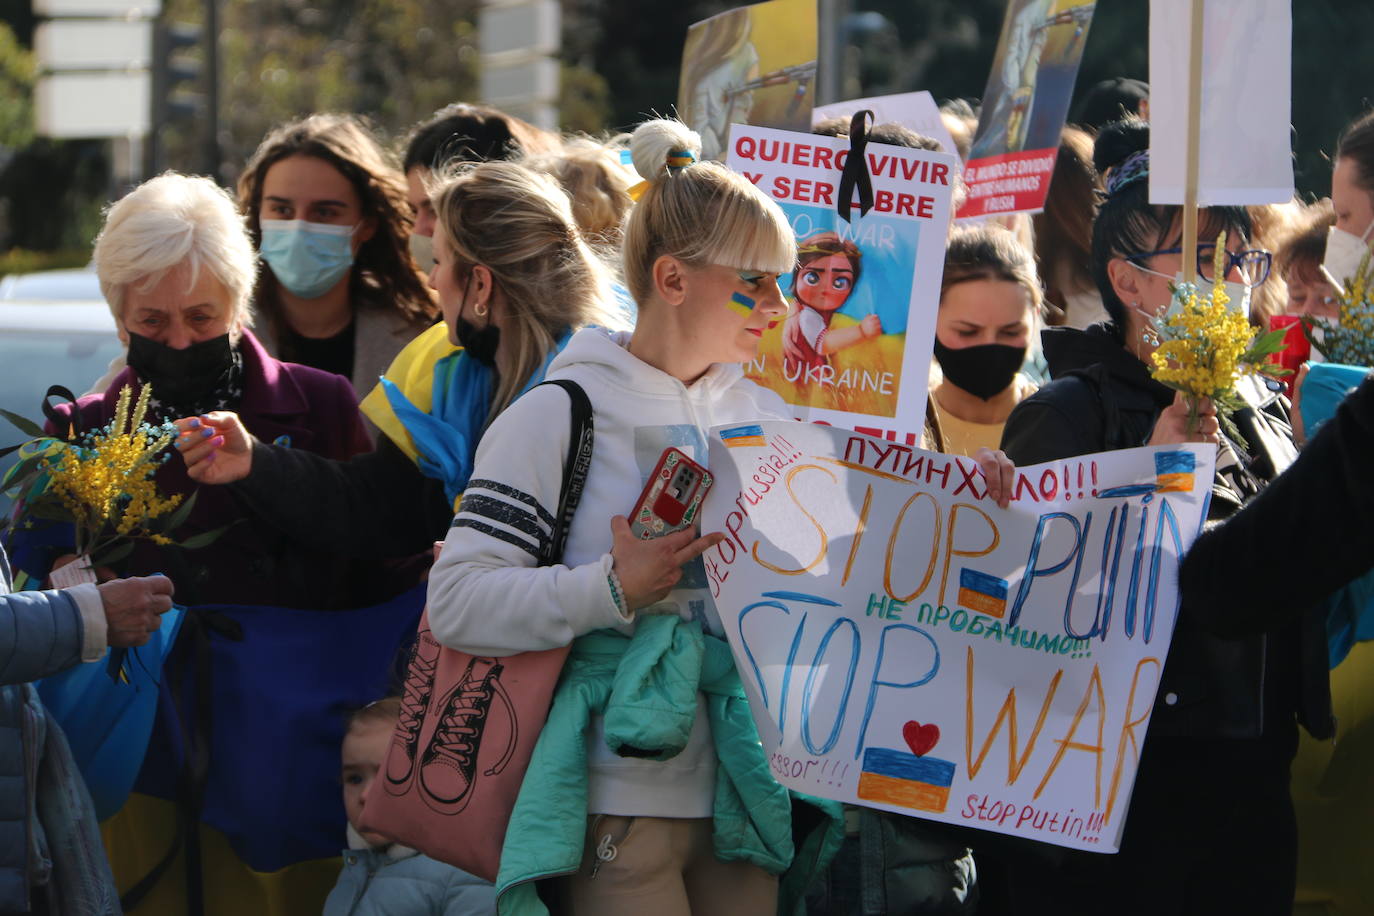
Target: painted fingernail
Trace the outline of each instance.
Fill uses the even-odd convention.
[[[199,418],[192,418],[189,422],[189,428],[194,429],[200,428],[201,422]]]
[[[215,431],[211,428],[206,428],[201,430],[202,437],[208,438],[215,435]]]
[[[211,445],[217,447],[224,445],[225,440],[223,436],[215,436],[210,442]]]
[[[174,442],[174,447],[180,450],[186,448],[186,443],[182,437],[178,437]]]

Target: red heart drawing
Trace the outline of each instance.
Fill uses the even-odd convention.
[[[923,725],[913,720],[905,723],[902,729],[904,739],[915,755],[922,756],[933,748],[939,740],[940,732],[937,725],[928,723]]]

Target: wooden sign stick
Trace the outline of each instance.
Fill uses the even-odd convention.
[[[1200,116],[1202,88],[1203,32],[1205,0],[1190,0],[1189,28],[1187,37],[1189,53],[1188,100],[1186,132],[1185,188],[1182,216],[1182,270],[1185,281],[1194,282],[1197,270],[1197,255],[1198,180],[1200,151]]]

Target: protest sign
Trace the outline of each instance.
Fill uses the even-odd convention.
[[[1010,509],[997,509],[974,462],[832,428],[780,421],[713,429],[710,466],[717,480],[703,512],[703,529],[727,534],[702,559],[774,776],[790,789],[855,804],[1092,851],[1118,850],[1137,763],[1178,610],[1176,563],[1200,530],[1210,492],[1215,448],[1196,445],[1125,450],[1017,469]]]
[[[960,219],[1023,211],[1037,212],[1043,209],[1095,3],[1075,0],[1012,0],[1008,8],[984,96],[978,126],[964,173],[970,195],[957,214]]]
[[[781,395],[802,419],[874,430],[917,434],[922,428],[956,156],[874,144],[862,153],[872,189],[872,206],[865,215],[856,204],[845,218],[837,213],[843,173],[849,160],[851,140],[736,125],[731,132],[728,164],[777,201],[786,214],[799,242],[799,267],[779,281],[792,302],[787,319],[764,332],[757,358],[744,366],[747,376]]]
[[[1292,18],[1289,0],[1252,0],[1240,11],[1235,5],[1199,0],[1151,0],[1149,49],[1151,128],[1149,198],[1153,204],[1184,204],[1189,146],[1187,128],[1190,63],[1189,19],[1192,2],[1203,3],[1200,53],[1200,104],[1196,156],[1197,206],[1240,205],[1289,202],[1294,190],[1291,144],[1291,86]]]
[[[858,111],[869,110],[873,112],[875,124],[896,123],[940,142],[946,153],[957,154],[957,147],[941,117],[939,108],[930,92],[920,91],[846,101],[816,107],[813,111],[812,120],[813,126],[834,117],[849,118]]]
[[[809,129],[814,101],[818,42],[817,0],[773,0],[726,11],[690,26],[684,48],[678,98],[678,116],[702,137],[702,156],[716,160],[724,154],[731,124],[742,123],[800,131]]]

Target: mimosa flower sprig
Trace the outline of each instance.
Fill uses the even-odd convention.
[[[1335,321],[1324,317],[1309,317],[1304,320],[1304,329],[1311,342],[1329,362],[1347,365],[1374,367],[1374,291],[1371,287],[1374,273],[1370,252],[1365,253],[1353,278],[1339,278],[1344,288],[1338,295],[1339,315]],[[1321,330],[1321,340],[1316,339],[1315,330]]]
[[[1242,312],[1228,308],[1229,299],[1224,286],[1225,233],[1217,238],[1213,285],[1207,296],[1201,296],[1195,283],[1187,282],[1171,287],[1172,298],[1167,312],[1150,323],[1161,341],[1152,356],[1151,376],[1163,384],[1185,394],[1189,407],[1189,429],[1195,432],[1199,421],[1199,404],[1204,397],[1217,404],[1219,417],[1233,438],[1236,431],[1228,416],[1243,405],[1234,388],[1241,376],[1254,373],[1278,378],[1290,372],[1267,359],[1284,349],[1285,328],[1258,335]]]
[[[17,500],[15,523],[32,528],[34,518],[71,523],[74,528],[76,554],[90,558],[93,565],[112,565],[127,556],[140,538],[161,545],[179,544],[187,549],[209,545],[221,531],[207,532],[176,542],[170,534],[187,519],[196,499],[161,495],[153,476],[171,456],[169,449],[178,432],[171,423],[155,425],[145,421],[151,387],[145,385],[135,403],[128,385],[121,390],[114,418],[105,427],[87,432],[74,443],[47,437],[35,423],[3,410],[0,414],[33,439],[20,448],[21,459],[0,481],[0,490],[15,493]]]

